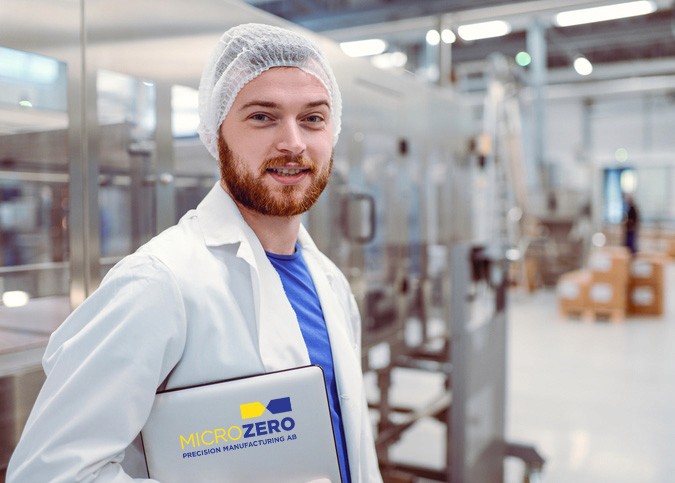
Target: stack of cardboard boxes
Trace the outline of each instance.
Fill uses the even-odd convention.
[[[562,313],[567,316],[572,315],[585,315],[589,307],[589,302],[588,298],[591,282],[591,274],[589,270],[582,270],[568,272],[559,277],[557,286],[557,290],[559,306]]]
[[[614,321],[621,321],[627,314],[658,315],[663,313],[664,274],[665,258],[656,254],[639,254],[633,257],[625,247],[603,247],[592,251],[586,268],[567,273],[560,277],[557,288],[559,306],[562,313],[567,316],[574,315],[589,319],[606,317]]]
[[[589,291],[589,307],[591,316],[607,316],[613,320],[621,320],[625,317],[627,305],[626,301],[628,288],[629,270],[631,255],[626,247],[605,247],[591,252],[588,263],[591,276],[591,285]]]
[[[632,314],[649,315],[662,315],[664,311],[664,282],[665,258],[657,254],[643,254],[635,259],[631,265],[629,289],[628,294],[628,312]]]
[[[641,250],[648,252],[657,252],[663,254],[668,258],[675,259],[675,232],[665,229],[644,228],[640,230],[638,246],[639,246]]]

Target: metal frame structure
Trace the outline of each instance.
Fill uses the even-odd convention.
[[[490,483],[503,481],[504,458],[513,457],[523,460],[524,468],[524,482],[539,482],[545,459],[529,444],[507,442],[505,438],[505,420],[507,336],[507,261],[502,257],[495,258],[490,249],[468,243],[459,243],[452,246],[449,270],[444,274],[451,278],[448,305],[444,314],[447,332],[441,335],[441,343],[430,336],[415,347],[406,347],[400,337],[387,339],[392,349],[391,363],[376,371],[380,398],[371,406],[378,414],[377,448],[385,481],[396,482],[411,482],[421,478],[433,481],[459,483]],[[426,418],[433,418],[445,426],[445,438],[434,443],[445,446],[445,461],[441,468],[399,462],[389,456],[390,449],[416,424]],[[401,367],[440,374],[444,377],[446,390],[422,407],[414,409],[393,404],[389,397],[393,387],[392,372]]]

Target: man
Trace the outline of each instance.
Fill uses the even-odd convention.
[[[341,98],[334,76],[322,54],[304,37],[283,29],[250,23],[229,30],[217,45],[202,77],[200,88],[200,136],[210,153],[220,161],[221,179],[195,210],[114,267],[99,287],[52,336],[43,361],[47,378],[8,468],[8,482],[125,481],[142,475],[143,460],[136,439],[148,416],[157,389],[187,386],[317,363],[325,370],[343,473],[352,482],[381,482],[362,387],[360,360],[360,321],[355,302],[343,274],[318,250],[301,224],[301,214],[310,208],[329,180],[333,148],[340,130]]]
[[[636,254],[638,250],[637,244],[638,240],[639,212],[632,193],[626,193],[624,196],[625,207],[624,220],[624,244],[630,251],[632,255]]]

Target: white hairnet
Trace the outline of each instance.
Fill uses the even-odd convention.
[[[218,160],[217,136],[219,128],[230,109],[239,91],[249,82],[267,70],[274,67],[297,67],[319,79],[324,85],[330,97],[333,132],[333,143],[336,144],[341,127],[341,116],[342,104],[340,92],[332,70],[327,61],[315,44],[303,36],[282,28],[267,25],[250,23],[234,27],[225,32],[214,49],[202,75],[199,90],[199,111],[200,121],[198,130],[201,140],[212,155]]]

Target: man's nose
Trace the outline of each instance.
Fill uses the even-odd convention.
[[[297,155],[302,153],[306,150],[306,145],[301,128],[294,120],[290,120],[282,122],[277,145],[277,149],[282,152]]]

